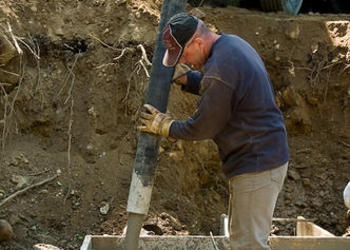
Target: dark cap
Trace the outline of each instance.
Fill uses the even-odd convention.
[[[163,62],[164,66],[171,67],[175,66],[179,60],[183,52],[183,49],[185,45],[190,39],[194,34],[197,28],[198,22],[197,18],[184,12],[183,13],[179,13],[170,18],[165,27],[163,31],[163,35],[162,37],[164,42],[166,46],[166,50],[165,54],[163,58]]]

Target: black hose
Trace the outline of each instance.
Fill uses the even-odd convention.
[[[129,194],[128,206],[127,211],[129,212],[128,223],[124,245],[124,249],[129,250],[138,250],[139,235],[141,230],[143,219],[148,212],[154,180],[159,144],[159,136],[146,133],[140,133],[138,137],[138,142],[131,186]],[[167,21],[175,14],[184,11],[186,6],[187,0],[164,0],[161,12],[161,17],[159,25],[154,56],[152,62],[151,74],[148,91],[146,99],[146,103],[151,104],[163,113],[167,108],[169,92],[174,68],[168,68],[163,65],[162,61],[166,48],[162,41],[162,31]]]

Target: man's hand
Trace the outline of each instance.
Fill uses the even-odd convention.
[[[141,126],[139,126],[139,130],[143,132],[146,132],[161,135],[165,137],[169,137],[169,130],[171,125],[173,121],[169,115],[167,114],[162,113],[150,104],[144,104],[144,106],[148,112],[148,113],[145,112],[141,112],[140,116]]]
[[[182,85],[186,85],[187,81],[186,73],[191,70],[190,67],[185,64],[179,63],[177,64],[176,64],[172,80],[174,82],[177,84]]]

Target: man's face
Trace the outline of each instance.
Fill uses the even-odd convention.
[[[205,63],[205,59],[203,47],[203,43],[202,39],[195,34],[186,44],[184,48],[182,56],[180,58],[179,63],[184,63],[188,64],[192,68],[199,71],[204,64]]]

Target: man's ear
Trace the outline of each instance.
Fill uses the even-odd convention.
[[[198,43],[197,44],[197,45],[201,51],[203,51],[205,46],[205,40],[204,42],[203,38],[199,37],[197,37],[194,42]]]

